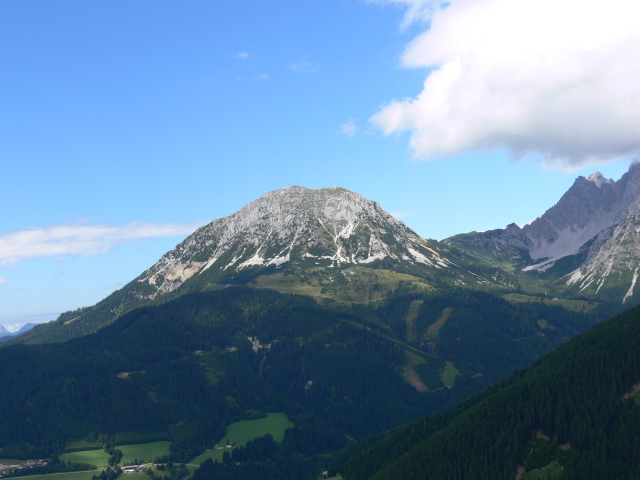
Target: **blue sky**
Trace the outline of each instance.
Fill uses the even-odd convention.
[[[605,10],[573,0],[455,0],[447,3],[431,0],[179,1],[38,1],[0,2],[0,187],[4,200],[0,205],[0,323],[14,328],[28,320],[47,320],[63,311],[93,304],[140,274],[199,225],[233,213],[265,192],[296,184],[317,188],[339,185],[377,201],[422,236],[441,240],[453,234],[531,221],[554,204],[578,176],[598,171],[617,180],[627,169],[640,144],[638,66],[633,64],[639,46],[634,2],[617,0]]]

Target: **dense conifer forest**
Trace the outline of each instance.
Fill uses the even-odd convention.
[[[171,461],[186,462],[198,455],[224,435],[226,425],[239,420],[258,417],[272,411],[285,412],[295,426],[287,431],[282,445],[267,442],[257,449],[269,458],[258,460],[251,444],[224,463],[207,466],[223,478],[237,478],[241,471],[258,473],[268,465],[281,470],[283,478],[300,478],[301,472],[328,466],[330,455],[348,446],[353,440],[380,433],[453,406],[470,395],[503,378],[593,325],[608,312],[602,307],[579,312],[541,302],[514,303],[488,293],[470,290],[446,289],[419,292],[401,285],[385,302],[368,305],[321,306],[312,298],[238,287],[212,292],[186,295],[163,304],[135,309],[95,334],[60,344],[6,346],[0,349],[0,382],[3,386],[0,443],[4,455],[15,458],[44,457],[63,452],[71,442],[94,442],[104,438],[110,445],[163,440],[171,441]],[[461,406],[409,428],[438,432]],[[384,459],[397,456],[405,439],[364,467],[365,472]],[[358,471],[351,467],[356,460],[346,462],[345,472]]]
[[[636,308],[602,323],[532,365],[448,411],[423,419],[380,436],[363,440],[342,458],[338,466],[346,479],[513,479],[518,470],[524,473],[538,469],[550,478],[576,479],[601,479],[640,478],[640,407],[633,395],[640,382],[640,309]]]

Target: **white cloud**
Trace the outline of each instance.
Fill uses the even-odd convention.
[[[232,55],[236,58],[245,60],[246,59],[249,57],[249,53],[247,52],[241,52],[234,55]]]
[[[10,232],[0,234],[0,265],[9,265],[14,264],[23,259],[50,256],[73,255],[88,256],[107,252],[116,244],[158,237],[167,237],[189,235],[204,222],[181,224],[167,223],[161,224],[149,222],[132,222],[121,225],[89,225],[74,223],[70,223],[32,228]]]
[[[304,60],[299,61],[299,62],[289,65],[289,69],[296,72],[303,73],[315,73],[319,71],[320,67],[317,63]]]
[[[636,85],[640,74],[640,29],[636,26],[640,13],[640,3],[635,0],[612,0],[606,4],[589,0],[452,0],[447,8],[439,8],[442,3],[416,0],[387,0],[408,7],[405,21],[430,20],[429,28],[408,45],[402,57],[403,66],[431,68],[418,97],[391,101],[369,119],[385,133],[411,131],[410,144],[417,158],[426,159],[478,150],[505,149],[517,158],[530,154],[540,154],[545,167],[573,170],[584,166],[605,163],[618,158],[633,158],[640,150],[640,88]]]
[[[0,276],[0,286],[4,286],[3,285],[7,284],[7,278],[3,276]]]
[[[426,22],[430,21],[434,14],[450,2],[446,0],[365,0],[369,3],[380,4],[389,4],[396,5],[407,8],[401,25],[403,29],[416,22]]]
[[[270,80],[271,76],[265,73],[263,73],[258,75],[255,78],[255,80],[259,80],[262,81],[266,80]]]
[[[356,119],[352,119],[344,123],[341,123],[340,128],[341,133],[347,136],[353,137],[354,136],[359,132],[359,128],[356,124]]]

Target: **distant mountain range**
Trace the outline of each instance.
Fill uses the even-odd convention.
[[[200,228],[141,275],[94,306],[64,313],[56,320],[4,341],[0,350],[0,385],[13,385],[0,396],[0,447],[9,458],[44,457],[103,439],[121,442],[172,441],[172,460],[189,463],[223,435],[226,424],[273,411],[285,412],[296,425],[277,449],[283,465],[305,458],[309,469],[328,464],[331,454],[353,441],[439,411],[504,378],[607,317],[639,301],[634,284],[639,263],[634,220],[640,204],[640,168],[634,165],[618,183],[596,174],[579,178],[558,203],[529,225],[455,236],[440,242],[422,238],[374,202],[339,187],[313,190],[296,186],[268,193],[233,214]],[[636,346],[623,345],[627,326],[635,336],[637,309],[617,322],[611,322],[539,364],[443,413],[380,437],[364,441],[337,467],[349,478],[429,478],[429,473],[413,475],[414,466],[436,465],[441,478],[511,478],[522,469],[530,480],[540,466],[554,479],[562,468],[580,475],[591,465],[607,466],[589,452],[596,434],[619,436],[615,407],[622,404],[626,416],[633,403],[617,401],[633,395],[638,383]],[[563,380],[577,378],[572,390],[584,399],[593,393],[595,407],[567,394]],[[597,430],[575,425],[580,417],[598,422]],[[620,366],[615,354],[620,351],[629,365]],[[629,445],[614,444],[625,456]],[[609,455],[600,443],[596,454]]]
[[[631,305],[637,304],[640,299],[636,283],[640,261],[640,166],[635,162],[618,182],[605,178],[598,172],[586,178],[578,177],[572,186],[555,205],[534,221],[522,228],[512,224],[503,229],[454,236],[443,242],[451,247],[460,249],[482,263],[494,262],[503,270],[513,272],[522,282],[530,284],[535,279],[539,279],[541,287],[575,297],[579,296]]]
[[[232,215],[216,220],[200,228],[138,277],[94,306],[63,314],[57,321],[37,328],[22,337],[19,341],[33,343],[61,341],[95,332],[125,313],[140,306],[164,302],[187,293],[202,292],[243,285],[311,296],[324,303],[348,304],[378,301],[401,284],[418,289],[436,289],[443,286],[471,288],[502,293],[511,292],[555,298],[577,298],[627,306],[640,302],[636,281],[640,264],[640,216],[640,167],[635,163],[619,181],[608,180],[597,172],[587,178],[579,177],[558,203],[530,224],[521,228],[513,223],[504,229],[458,235],[439,242],[421,237],[374,202],[356,193],[337,187],[316,190],[295,186],[267,193]]]
[[[16,332],[11,332],[6,329],[3,325],[0,325],[0,341],[7,338],[11,337],[15,337],[27,332],[33,328],[37,324],[33,323],[28,323],[23,326]]]

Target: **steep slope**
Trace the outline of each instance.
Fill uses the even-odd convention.
[[[198,230],[130,283],[92,307],[66,313],[50,324],[37,327],[13,342],[58,342],[95,332],[128,311],[147,304],[162,302],[187,293],[220,289],[232,285],[248,285],[259,288],[269,288],[288,293],[298,293],[345,304],[378,300],[400,283],[412,283],[422,288],[441,282],[464,285],[499,285],[503,278],[490,279],[465,267],[464,259],[454,259],[447,247],[435,241],[423,239],[380,207],[378,203],[366,199],[360,195],[338,187],[314,190],[298,186],[293,186],[266,194],[230,216],[216,220]]]
[[[427,242],[381,208],[379,204],[367,200],[360,195],[337,187],[316,190],[295,186],[268,193],[231,216],[217,220],[200,229],[174,250],[166,254],[159,262],[136,279],[149,299],[177,289],[192,277],[203,277],[210,282],[230,281],[232,276],[271,267],[276,269],[293,264],[336,268],[346,265],[368,265],[385,259],[422,265],[435,269],[451,268],[451,263],[429,246]]]
[[[557,203],[539,218],[521,228],[514,224],[500,230],[455,236],[445,241],[452,249],[461,250],[484,263],[495,262],[507,272],[516,276],[521,287],[530,287],[555,294],[585,295],[607,301],[634,304],[640,301],[640,294],[634,289],[640,260],[638,230],[640,210],[640,165],[632,164],[626,174],[617,182],[605,178],[598,172],[586,178],[580,176]]]
[[[378,438],[365,441],[344,457],[338,468],[345,479],[389,479],[402,478],[407,480],[437,478],[458,479],[565,479],[640,478],[640,458],[636,449],[640,438],[640,398],[637,393],[640,382],[640,309],[636,308],[599,325],[548,355],[524,371],[468,400],[447,412],[415,422]]]
[[[530,362],[590,326],[598,317],[539,303],[514,304],[478,291],[395,294],[380,306],[357,305],[347,310],[319,306],[313,299],[242,287],[211,292],[185,295],[160,305],[144,307],[131,311],[97,333],[61,344],[11,346],[0,349],[0,385],[10,386],[0,396],[0,448],[18,452],[37,448],[37,456],[48,457],[71,441],[104,435],[173,440],[181,449],[204,449],[231,419],[251,418],[258,411],[285,411],[292,416],[306,416],[343,436],[358,437],[391,428],[451,405]]]

